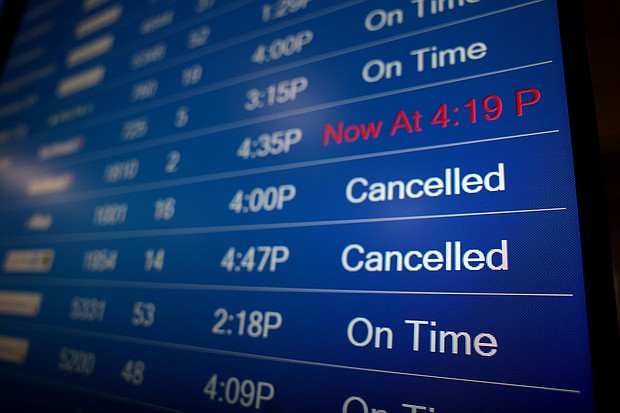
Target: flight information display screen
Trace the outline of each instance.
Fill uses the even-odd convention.
[[[218,412],[456,413],[595,411],[579,222],[557,5],[555,0],[191,0],[37,0],[27,5],[0,83],[0,405],[4,410]]]

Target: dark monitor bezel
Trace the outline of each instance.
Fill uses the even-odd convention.
[[[558,5],[569,117],[572,142],[580,225],[584,278],[596,407],[597,411],[609,411],[609,406],[619,406],[617,398],[619,357],[620,344],[613,275],[609,229],[605,204],[605,190],[600,147],[597,128],[595,104],[591,80],[583,2],[569,2],[559,0]]]

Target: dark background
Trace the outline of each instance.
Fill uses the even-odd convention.
[[[620,0],[584,0],[592,79],[605,180],[608,216],[614,263],[614,273],[616,284],[616,291],[617,303],[620,303]],[[617,312],[620,316],[620,307]]]

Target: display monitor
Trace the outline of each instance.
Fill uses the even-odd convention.
[[[7,412],[289,412],[396,413],[603,412],[612,402],[613,366],[618,341],[594,124],[579,2],[548,0],[187,0],[32,0],[8,17],[20,27],[3,37],[8,51],[0,87],[0,408]]]

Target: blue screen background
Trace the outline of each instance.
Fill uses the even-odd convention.
[[[0,404],[72,411],[292,411],[513,412],[593,411],[579,228],[556,2],[514,0],[445,2],[425,1],[423,18],[417,3],[370,0],[339,1],[60,1],[30,2],[0,84],[0,254],[3,258],[0,291],[0,379],[6,386]],[[381,197],[381,187],[414,181],[420,196]],[[23,396],[17,383],[26,383],[43,396],[34,400]],[[397,259],[410,251],[408,264],[398,269]],[[19,311],[34,299],[36,312]],[[368,184],[350,185],[358,177]]]

